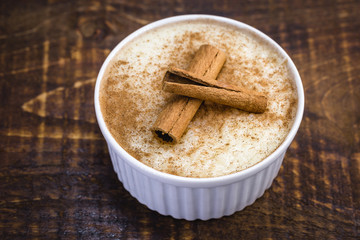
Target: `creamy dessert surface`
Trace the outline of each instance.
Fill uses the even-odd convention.
[[[261,161],[273,152],[283,141],[290,129],[296,112],[297,98],[295,86],[285,60],[278,52],[249,33],[221,23],[196,21],[198,22],[187,22],[164,27],[149,31],[137,38],[120,50],[110,64],[102,81],[100,93],[100,105],[106,124],[116,141],[131,155],[148,166],[163,172],[186,177],[212,177],[226,175],[243,170]],[[259,114],[250,113],[229,107],[205,101],[201,106],[178,144],[169,144],[159,141],[150,130],[166,103],[179,96],[161,91],[162,80],[169,65],[185,69],[198,49],[202,44],[210,44],[227,53],[227,59],[217,79],[229,83],[264,93],[268,98],[268,105],[265,113]]]

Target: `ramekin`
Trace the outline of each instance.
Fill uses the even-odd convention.
[[[113,167],[119,179],[127,191],[141,203],[163,215],[169,215],[178,219],[194,220],[199,219],[206,220],[229,215],[241,210],[263,195],[264,191],[270,187],[280,168],[286,151],[297,133],[302,119],[304,108],[304,92],[300,76],[293,62],[284,50],[275,42],[262,32],[244,23],[223,17],[208,15],[181,15],[160,20],[140,28],[121,41],[111,52],[103,64],[98,75],[94,94],[96,116],[100,128],[107,143]],[[225,176],[209,178],[195,178],[176,176],[158,171],[140,162],[125,151],[112,136],[105,123],[100,109],[99,96],[100,84],[107,66],[116,53],[126,44],[145,32],[160,26],[186,21],[193,21],[199,19],[208,19],[232,25],[244,30],[249,31],[258,36],[277,49],[281,55],[285,58],[297,88],[298,102],[295,120],[291,129],[284,141],[274,152],[261,162],[243,171]]]

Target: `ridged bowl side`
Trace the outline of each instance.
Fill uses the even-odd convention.
[[[113,164],[114,169],[123,185],[126,190],[141,203],[163,215],[169,215],[175,218],[180,219],[192,220],[199,219],[206,220],[214,218],[219,218],[223,216],[230,215],[252,204],[255,200],[263,195],[265,190],[269,188],[277,175],[284,157],[285,152],[277,158],[272,164],[257,173],[239,181],[219,186],[207,187],[178,186],[161,181],[155,177],[148,176],[139,171],[135,168],[124,161],[120,155],[119,155],[109,147],[110,156]]]

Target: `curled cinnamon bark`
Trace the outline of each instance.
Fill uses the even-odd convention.
[[[164,78],[163,89],[165,91],[181,95],[209,101],[229,106],[250,112],[258,113],[262,113],[266,110],[267,104],[267,98],[263,95],[254,91],[217,81],[213,79],[206,77],[184,70],[172,67],[168,70]]]
[[[189,123],[204,100],[195,98],[179,96],[168,103],[158,117],[153,127],[153,131],[157,137],[166,142],[175,143],[179,140],[185,131]],[[202,45],[196,53],[187,70],[192,73],[208,78],[215,79],[219,73],[226,59],[225,53],[210,45]]]

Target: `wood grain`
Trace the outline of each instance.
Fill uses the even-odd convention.
[[[360,239],[360,233],[360,14],[360,4],[357,0],[319,1],[192,1],[188,0],[168,1],[149,0],[141,1],[110,0],[106,1],[24,1],[4,1],[0,2],[0,106],[0,239],[11,239],[227,239]],[[102,63],[112,48],[127,35],[143,25],[165,17],[191,13],[204,13],[224,16],[245,22],[266,33],[280,44],[289,54],[297,66],[304,83],[306,102],[304,117],[300,130],[285,157],[283,165],[271,188],[252,205],[234,215],[216,220],[189,222],[159,215],[140,204],[124,189],[113,171],[106,145],[97,126],[93,109],[93,90],[97,74]]]

